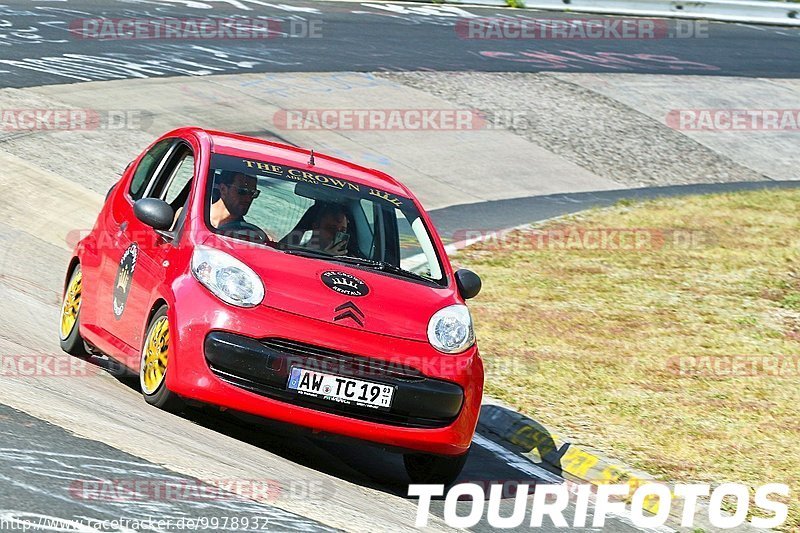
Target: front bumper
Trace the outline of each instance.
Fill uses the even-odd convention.
[[[175,356],[171,357],[167,380],[168,388],[183,397],[308,428],[314,431],[359,439],[406,450],[447,455],[458,455],[468,450],[477,423],[483,388],[483,367],[476,346],[456,356],[441,354],[425,343],[380,335],[296,315],[264,306],[248,309],[233,308],[222,303],[190,279],[173,284],[174,299],[169,306],[170,320],[173,325],[171,341]],[[391,411],[376,412],[368,408],[341,405],[309,397],[298,398],[285,387],[291,366],[305,364],[324,372],[327,365],[334,365],[331,373],[348,375],[369,381],[394,384],[398,387]],[[284,345],[274,343],[279,338]]]
[[[214,331],[207,336],[204,347],[205,356],[212,372],[225,382],[274,399],[323,411],[375,422],[405,427],[444,427],[454,422],[463,405],[464,393],[458,384],[428,377],[406,365],[393,365],[374,359],[359,357],[302,343],[280,339],[258,340],[227,332]],[[339,376],[355,378],[392,386],[395,390],[391,410],[380,411],[366,407],[336,403],[313,397],[301,395],[286,387],[290,372],[293,366]]]

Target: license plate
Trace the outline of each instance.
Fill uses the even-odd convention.
[[[296,367],[292,367],[288,383],[288,388],[295,391],[299,394],[316,397],[348,405],[355,405],[384,410],[388,410],[392,403],[395,387],[377,383],[323,373]]]

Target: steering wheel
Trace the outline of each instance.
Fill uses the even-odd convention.
[[[259,243],[266,243],[271,241],[266,232],[257,226],[243,220],[237,220],[220,225],[217,229],[222,232],[228,234],[233,234],[246,240]]]

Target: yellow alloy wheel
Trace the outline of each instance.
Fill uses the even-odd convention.
[[[168,361],[170,334],[167,316],[161,316],[152,324],[144,346],[140,375],[140,380],[143,392],[148,395],[154,394],[163,383],[167,368]]]
[[[82,275],[79,269],[72,278],[65,294],[62,306],[60,329],[61,339],[64,340],[71,334],[76,323],[80,307],[82,291]]]

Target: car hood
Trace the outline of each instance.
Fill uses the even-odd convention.
[[[309,318],[363,331],[407,339],[427,342],[427,324],[432,315],[440,309],[459,302],[451,288],[442,288],[369,269],[326,260],[297,256],[266,248],[250,246],[243,249],[232,248],[227,244],[217,247],[236,257],[252,268],[264,282],[266,294],[262,305]]]

